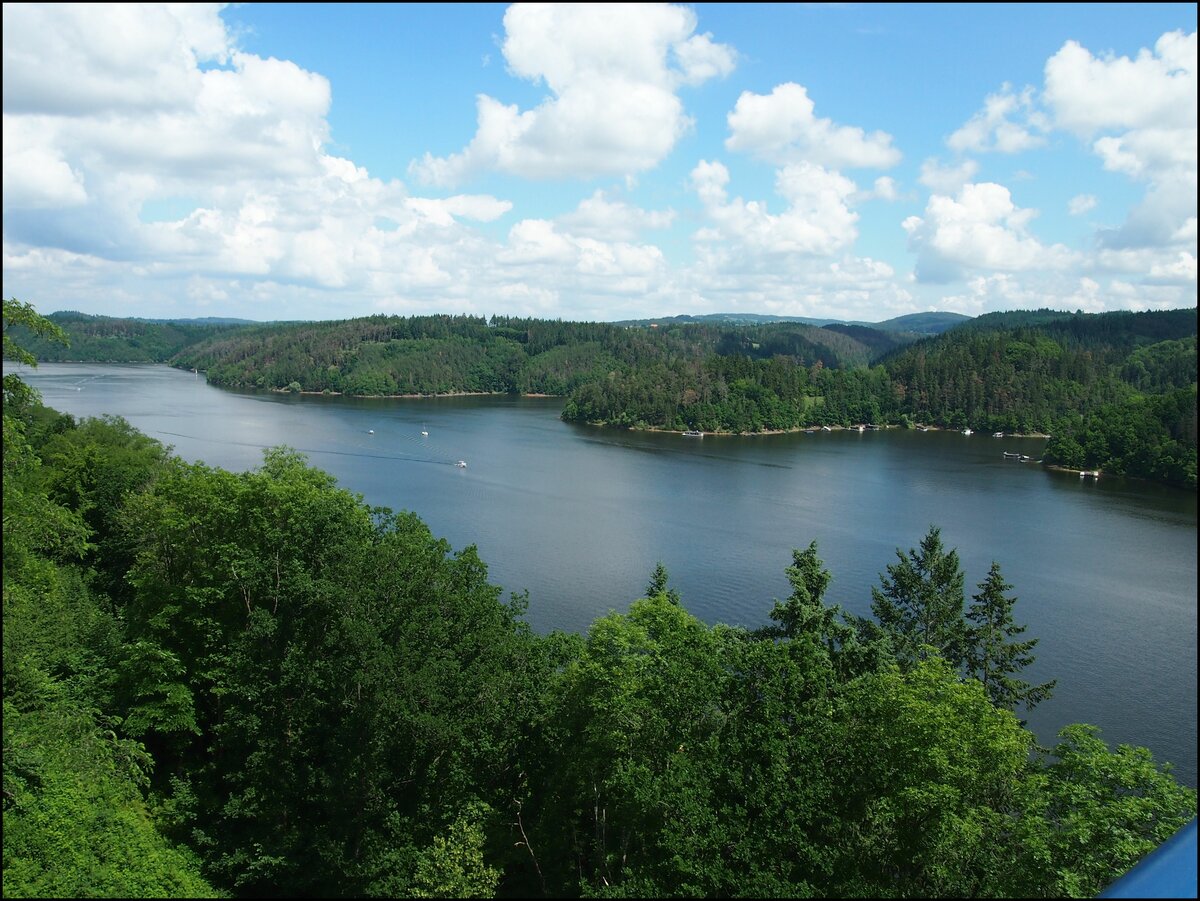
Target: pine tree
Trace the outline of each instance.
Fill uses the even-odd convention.
[[[887,567],[887,576],[881,575],[881,588],[872,588],[872,610],[882,628],[891,637],[895,658],[903,668],[929,656],[926,646],[931,646],[953,666],[959,667],[962,662],[965,623],[963,615],[964,595],[964,577],[956,550],[945,551],[941,542],[940,529],[932,525],[921,542],[919,552],[911,548],[907,555],[897,549],[898,562]]]
[[[1004,581],[998,563],[993,561],[988,575],[979,587],[968,610],[964,663],[966,674],[980,680],[995,706],[1012,711],[1022,704],[1029,710],[1050,696],[1056,681],[1034,686],[1013,676],[1036,659],[1030,652],[1039,640],[1012,641],[1027,628],[1014,623],[1012,612],[1016,598],[1005,595],[1013,586]]]
[[[678,605],[682,602],[678,591],[668,586],[669,574],[660,560],[656,565],[646,589],[646,597],[651,598],[660,595],[664,595],[673,603]]]
[[[771,633],[780,637],[795,638],[806,631],[823,636],[830,631],[835,622],[837,609],[824,606],[823,596],[832,577],[817,554],[817,545],[814,540],[805,551],[793,549],[793,565],[786,569],[787,578],[792,587],[792,593],[785,602],[776,601],[769,617],[779,625],[769,628]]]

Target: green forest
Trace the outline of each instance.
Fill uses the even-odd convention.
[[[3,442],[4,751],[3,890],[5,897],[385,896],[396,897],[1093,897],[1196,815],[1196,796],[1144,748],[1107,746],[1093,726],[1070,725],[1052,748],[1040,748],[1019,717],[1054,691],[1021,678],[1037,651],[998,560],[978,586],[967,586],[957,553],[936,525],[882,567],[868,617],[851,616],[823,599],[832,575],[802,535],[785,569],[791,595],[762,601],[764,628],[750,630],[699,621],[659,565],[640,599],[621,598],[584,633],[535,634],[522,617],[527,599],[491,583],[475,548],[452,549],[415,515],[371,506],[286,447],[267,451],[259,468],[240,474],[182,461],[119,418],[77,420],[47,408],[16,373],[4,375]],[[64,330],[25,304],[4,300],[4,359],[33,364],[30,340],[66,341]],[[1151,336],[1123,379],[1158,398],[1177,390],[1172,338]],[[801,369],[748,354],[733,382],[761,371],[786,389]],[[886,370],[848,367],[847,404],[887,385]],[[617,345],[600,325],[591,338],[596,364]],[[446,336],[387,337],[387,341],[460,341],[448,319]],[[660,337],[638,333],[627,340],[658,349]]]
[[[206,372],[209,382],[220,387],[376,396],[475,393],[547,394],[564,397],[564,420],[629,428],[747,434],[854,425],[930,427],[1051,436],[1043,460],[1048,464],[1141,478],[1195,489],[1197,452],[1197,316],[1195,308],[1162,312],[1085,314],[1041,310],[989,314],[965,321],[942,320],[945,330],[932,336],[860,325],[662,321],[643,326],[472,316],[371,317],[337,322],[249,324],[154,323],[61,313],[48,318],[70,338],[70,348],[16,327],[14,337],[42,360],[154,361]]]

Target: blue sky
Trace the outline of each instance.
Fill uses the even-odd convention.
[[[715,312],[753,312],[877,321],[927,309],[977,314],[999,309],[1169,309],[1196,305],[1196,6],[1192,4],[419,5],[283,4],[136,6],[4,4],[3,294],[52,310],[149,317],[232,316],[253,319],[337,319],[381,313],[497,313],[594,320]]]

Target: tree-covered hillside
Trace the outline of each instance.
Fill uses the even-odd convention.
[[[872,346],[840,333],[793,323],[738,328],[695,324],[631,329],[605,323],[579,323],[506,317],[426,316],[405,318],[380,316],[347,321],[251,327],[187,347],[172,359],[173,364],[207,371],[210,382],[227,387],[282,389],[295,381],[302,391],[382,395],[475,392],[566,394],[585,384],[645,366],[731,354],[764,357],[783,353],[827,365],[860,365],[873,357]]]
[[[1049,311],[994,314],[982,317],[937,338],[924,340],[885,359],[900,412],[913,420],[988,431],[1038,432],[1053,435],[1044,460],[1072,468],[1099,469],[1195,487],[1197,446],[1196,419],[1196,309],[1159,312],[1066,315]]]
[[[69,352],[16,328],[13,334],[50,359],[161,361],[206,372],[209,382],[222,387],[381,396],[471,393],[516,393],[566,396],[563,415],[568,420],[640,428],[748,433],[870,423],[1053,435],[1044,460],[1071,468],[1096,469],[1194,487],[1196,483],[1196,313],[1195,308],[1163,312],[1087,314],[1040,310],[986,314],[929,337],[845,324],[668,322],[642,327],[502,317],[445,316],[373,317],[336,322],[183,325],[56,314],[55,320],[75,344]],[[931,321],[899,319],[912,327]]]
[[[637,427],[739,432],[877,423],[1054,435],[1045,460],[1074,468],[1098,469],[1196,487],[1196,310],[1141,313],[1067,314],[1045,311],[993,314],[885,353],[867,369],[859,359],[835,369],[823,361],[812,363],[777,340],[769,357],[732,342],[703,360],[679,359],[615,373],[574,390],[563,413],[566,419]]]
[[[214,320],[166,321],[103,317],[73,312],[53,313],[46,318],[62,330],[70,343],[62,344],[31,333],[19,326],[14,326],[14,337],[39,359],[48,362],[167,362],[183,348],[228,331],[246,327],[245,323]]]

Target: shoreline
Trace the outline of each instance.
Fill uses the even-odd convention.
[[[731,431],[703,431],[701,437],[749,437],[817,432],[826,430],[826,427],[817,425],[783,429],[735,432]],[[683,430],[667,429],[649,426],[644,427],[632,426],[614,426],[606,421],[586,421],[580,424],[599,427],[623,428],[630,431],[683,435]],[[868,426],[864,424],[862,432],[892,430],[957,432],[961,430],[933,426],[909,429],[901,425],[891,424]],[[1041,433],[1007,433],[1002,437],[1022,439],[1048,439],[1052,436]],[[858,432],[859,426],[832,425],[827,430],[833,432],[841,431]]]
[[[317,391],[301,390],[297,392],[290,391],[286,388],[245,388],[233,386],[233,390],[260,390],[277,393],[319,397],[345,397],[369,399],[431,399],[451,397],[510,397],[553,398],[566,396],[537,393],[483,392],[462,391],[439,393],[379,394],[365,395],[334,391]],[[213,387],[225,387],[217,384]]]

